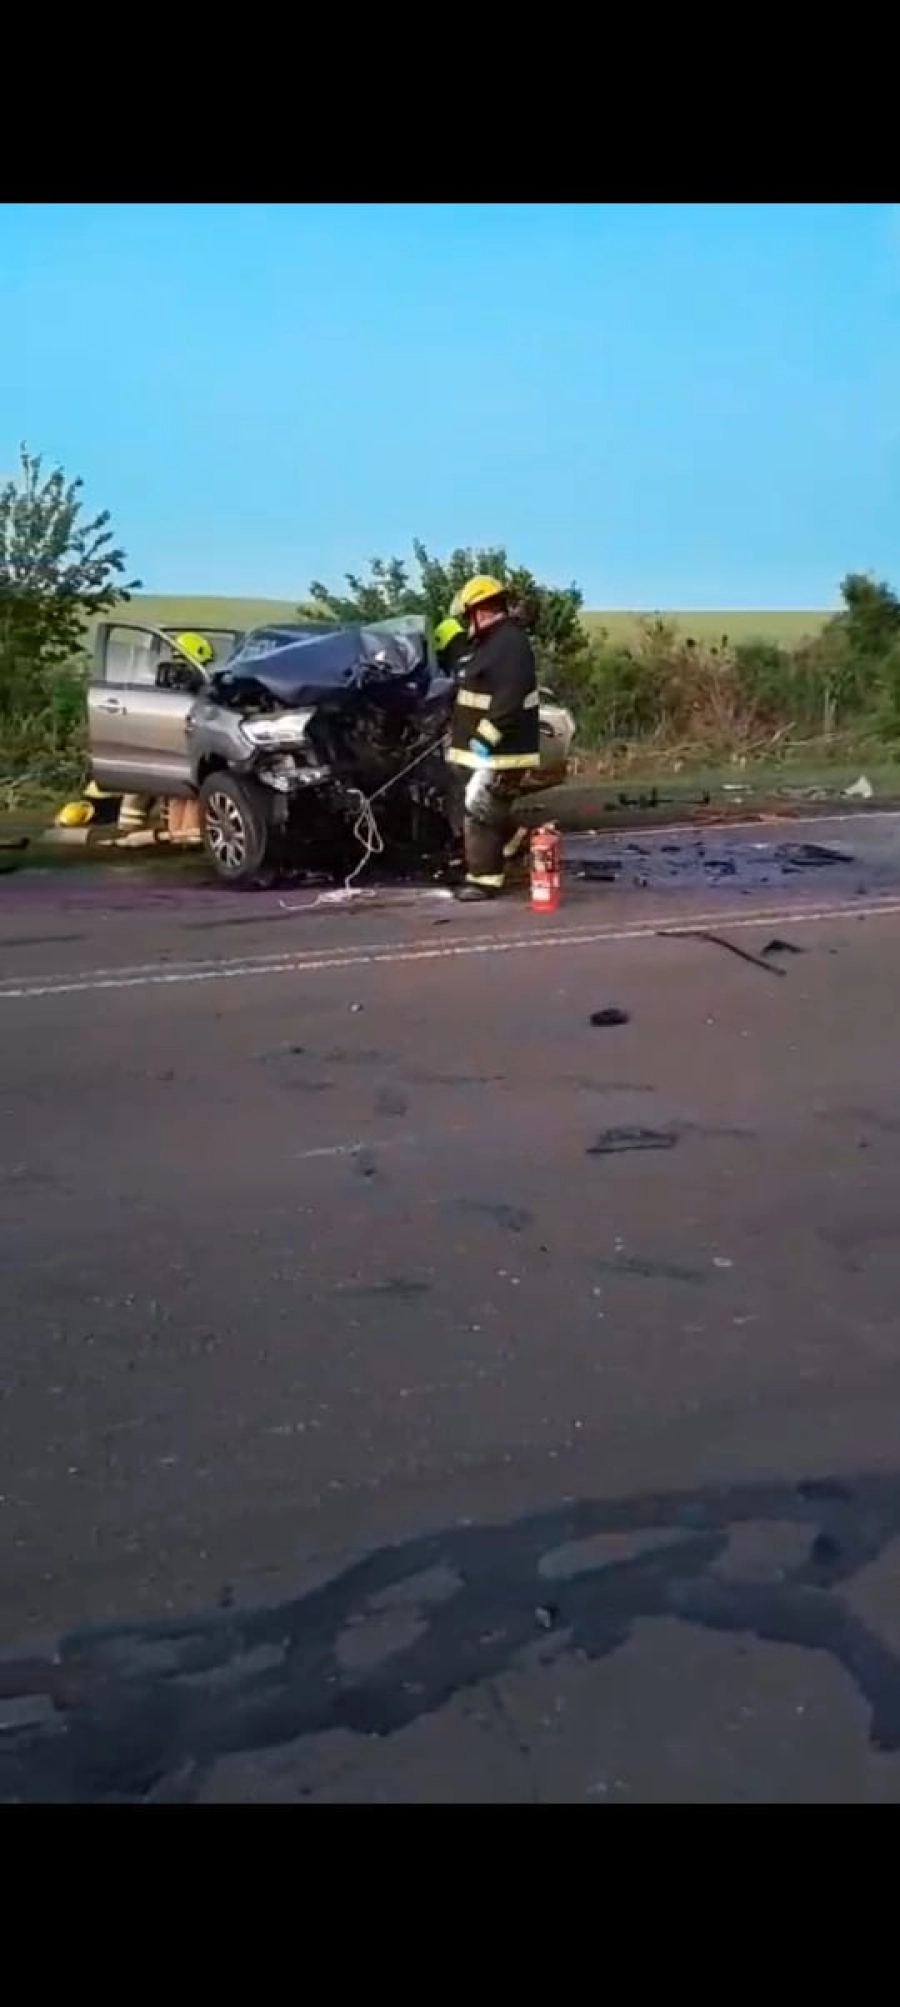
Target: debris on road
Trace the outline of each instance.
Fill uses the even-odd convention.
[[[642,832],[642,838],[596,837],[589,848],[582,836],[567,843],[565,870],[568,877],[583,883],[663,891],[671,888],[688,889],[693,886],[726,887],[731,892],[749,893],[809,871],[852,867],[856,861],[851,853],[819,841],[778,841],[740,836],[723,827],[707,834],[667,831],[661,841],[650,832]]]
[[[762,956],[785,955],[800,955],[807,951],[798,945],[775,937],[766,944],[762,951]]]
[[[680,1139],[676,1130],[657,1130],[641,1127],[611,1127],[601,1132],[596,1143],[588,1147],[587,1155],[607,1155],[639,1150],[667,1150],[673,1148]]]
[[[608,1007],[593,1012],[590,1017],[591,1026],[599,1028],[610,1028],[625,1025],[630,1021],[629,1013],[617,1007]]]
[[[799,869],[820,868],[835,865],[848,865],[854,862],[853,854],[820,843],[808,842],[793,844],[786,844],[780,847],[779,860],[783,871],[794,871]]]
[[[622,869],[621,863],[616,860],[578,860],[570,867],[574,875],[578,880],[589,883],[604,883],[615,884]]]
[[[872,798],[875,790],[865,774],[861,774],[855,782],[843,790],[845,798],[855,798],[867,800]]]
[[[779,977],[784,977],[786,971],[771,961],[767,961],[723,937],[704,930],[684,929],[658,929],[658,935],[662,938],[687,940],[692,939],[722,948],[751,965]]]

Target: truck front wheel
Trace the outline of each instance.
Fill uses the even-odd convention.
[[[206,853],[218,877],[233,888],[252,885],[264,868],[270,843],[270,820],[264,791],[255,782],[239,779],[224,769],[210,774],[202,783],[199,794],[203,840]]]

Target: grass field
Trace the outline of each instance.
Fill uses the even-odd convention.
[[[216,627],[245,629],[274,621],[296,618],[296,602],[242,597],[136,595],[121,617],[167,627]],[[679,611],[664,616],[696,639],[717,641],[727,634],[731,640],[764,639],[791,645],[819,630],[829,616],[826,612],[733,610],[725,612],[709,611]],[[638,615],[633,613],[589,611],[585,615],[585,623],[591,632],[605,628],[614,639],[624,639],[633,633]]]

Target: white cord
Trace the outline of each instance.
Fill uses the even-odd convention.
[[[361,856],[355,867],[347,875],[344,882],[344,892],[350,892],[356,879],[373,857],[383,854],[385,845],[371,803],[358,789],[348,790],[356,795],[360,803],[360,809],[353,826],[353,835],[361,847]]]
[[[357,796],[360,806],[353,827],[353,834],[361,849],[361,858],[345,878],[343,889],[319,894],[315,904],[336,904],[346,897],[362,896],[362,888],[356,888],[354,882],[374,856],[382,855],[385,846],[372,804],[412,771],[425,759],[447,744],[449,737],[448,732],[423,749],[405,766],[392,776],[368,797],[359,789],[347,790]],[[302,910],[291,906],[282,900],[278,902],[286,911]]]
[[[373,857],[383,854],[385,846],[373,809],[373,803],[418,766],[424,759],[436,751],[439,745],[446,744],[446,734],[442,739],[431,743],[367,798],[359,789],[352,790],[360,800],[360,808],[353,826],[353,834],[361,848],[362,854],[358,862],[345,878],[343,891],[349,892],[355,881]]]

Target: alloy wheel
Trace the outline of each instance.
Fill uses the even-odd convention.
[[[210,796],[207,804],[206,833],[209,847],[217,864],[227,872],[235,872],[243,866],[247,852],[247,836],[243,816],[237,803],[226,793],[217,791]]]

